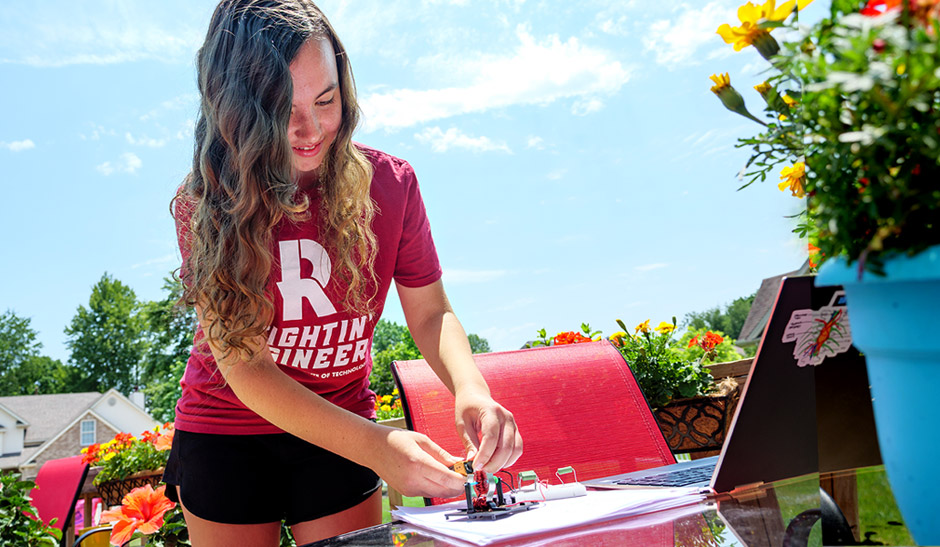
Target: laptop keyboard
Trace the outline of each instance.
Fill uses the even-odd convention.
[[[647,476],[617,480],[615,484],[624,485],[632,485],[678,487],[687,486],[688,485],[710,480],[714,470],[715,462],[700,466],[693,467]]]

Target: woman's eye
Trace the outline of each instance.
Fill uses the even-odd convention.
[[[316,106],[326,106],[331,104],[335,101],[335,97],[331,97],[330,99],[316,102]]]

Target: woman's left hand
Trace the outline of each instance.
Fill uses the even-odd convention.
[[[523,454],[523,443],[512,413],[493,400],[489,393],[481,389],[468,388],[457,392],[455,402],[456,428],[468,451],[467,458],[473,460],[474,470],[483,470],[491,474],[513,464]]]

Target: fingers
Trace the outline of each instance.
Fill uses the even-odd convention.
[[[496,412],[486,413],[480,418],[482,437],[479,447],[474,459],[474,468],[493,473],[516,462],[522,453],[522,439],[511,413],[500,407]]]
[[[418,449],[413,451],[410,458],[412,468],[404,473],[405,485],[399,490],[406,495],[418,495],[432,497],[453,497],[462,494],[465,477],[447,468],[462,459],[452,455],[424,435],[416,433],[410,433],[411,440]]]

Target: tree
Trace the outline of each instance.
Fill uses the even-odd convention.
[[[196,320],[194,308],[184,307],[178,304],[182,291],[182,285],[170,275],[164,279],[163,288],[167,295],[161,300],[147,302],[142,305],[141,314],[144,320],[145,336],[148,342],[148,348],[141,365],[141,381],[145,386],[144,391],[148,398],[147,403],[148,410],[153,417],[159,421],[171,421],[175,415],[175,405],[181,394],[180,381],[185,369],[192,345]]]
[[[376,325],[373,337],[373,367],[370,376],[370,388],[380,395],[387,395],[392,393],[396,386],[389,365],[394,361],[418,359],[422,356],[407,327],[398,324],[381,318]]]
[[[689,329],[704,329],[714,331],[719,331],[733,337],[739,336],[757,292],[749,296],[739,297],[726,306],[723,312],[718,306],[701,312],[691,312],[686,314],[683,323]]]
[[[0,396],[21,395],[41,393],[60,393],[66,389],[67,371],[60,361],[40,355],[41,343],[37,341],[37,333],[31,328],[30,319],[17,316],[11,309],[0,316]]]
[[[74,372],[75,384],[71,387],[77,391],[104,391],[112,387],[127,395],[140,385],[140,370],[141,360],[147,348],[144,336],[144,319],[140,312],[140,305],[133,290],[119,281],[104,273],[98,283],[93,287],[88,307],[80,306],[65,332],[68,338],[67,345],[71,352],[70,366]]]
[[[68,393],[71,383],[71,377],[69,369],[61,361],[42,355],[38,355],[30,357],[10,373],[8,377],[13,388],[3,395],[22,395]]]
[[[476,334],[472,333],[468,335],[468,340],[470,344],[472,353],[476,354],[479,353],[487,353],[491,351],[490,345],[486,339]]]

